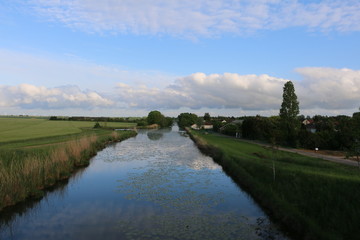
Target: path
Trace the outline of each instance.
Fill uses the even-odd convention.
[[[320,153],[307,151],[302,149],[287,148],[281,147],[276,148],[282,151],[284,151],[301,154],[302,155],[321,159],[330,161],[347,165],[352,166],[359,167],[358,162],[352,160],[344,159],[344,157],[338,156],[325,155]],[[263,146],[267,147],[271,147],[271,145],[270,144],[262,143],[256,141],[239,138],[230,137],[235,139],[237,139],[235,140],[246,142]],[[226,136],[221,134],[220,134],[222,136]]]

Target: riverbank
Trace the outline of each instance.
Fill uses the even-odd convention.
[[[243,142],[213,134],[207,134],[197,131],[189,131],[190,135],[201,151],[213,157],[234,180],[251,194],[254,198],[273,219],[289,232],[290,236],[296,239],[358,239],[360,232],[358,225],[360,221],[360,206],[358,205],[360,181],[360,173],[356,168],[329,162],[314,158],[304,156],[294,153],[287,152]]]
[[[97,152],[105,147],[110,143],[123,140],[137,135],[135,131],[123,131],[119,132],[105,129],[99,130],[88,130],[83,133],[73,135],[59,136],[6,143],[0,149],[0,211],[4,208],[25,200],[29,198],[40,198],[44,195],[44,191],[55,184],[59,181],[69,178],[74,170],[88,165],[90,160]],[[34,145],[34,142],[39,143]]]

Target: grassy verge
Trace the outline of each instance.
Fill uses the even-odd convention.
[[[55,184],[57,181],[69,178],[72,172],[79,167],[88,165],[91,157],[95,155],[98,150],[103,148],[110,142],[123,140],[136,135],[135,131],[127,131],[117,132],[104,129],[99,130],[88,130],[78,134],[39,138],[27,140],[19,140],[14,142],[4,143],[0,148],[0,210],[7,206],[13,205],[30,197],[38,198],[43,196],[43,190]]]
[[[304,156],[263,147],[220,136],[191,131],[191,136],[201,150],[214,158],[232,178],[250,193],[254,198],[270,215],[273,219],[281,224],[290,234],[294,239],[359,239],[360,233],[360,203],[360,172],[355,168]]]

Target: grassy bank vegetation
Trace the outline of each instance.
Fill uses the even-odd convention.
[[[247,190],[255,199],[272,217],[288,230],[295,239],[360,239],[360,207],[359,203],[360,195],[360,171],[356,168],[337,164],[318,159],[303,156],[247,143],[235,139],[212,134],[203,134],[202,132],[192,131],[192,137],[202,151],[212,156],[234,180]]]
[[[76,126],[68,127],[68,122],[61,122],[57,130],[52,129],[48,120],[42,119],[15,119],[5,130],[0,128],[0,132],[6,131],[14,133],[16,135],[8,140],[1,134],[0,153],[0,210],[3,208],[24,200],[29,197],[42,197],[44,189],[55,184],[57,181],[68,178],[75,169],[79,167],[88,165],[91,157],[95,155],[98,150],[103,148],[110,142],[123,140],[137,134],[133,131],[123,131],[119,132],[108,129],[93,129],[88,127],[89,123],[79,123],[82,127],[86,124],[86,128]],[[37,134],[33,134],[34,128],[42,133]],[[123,123],[121,127],[126,127]]]

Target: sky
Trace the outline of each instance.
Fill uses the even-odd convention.
[[[185,112],[191,112],[202,116],[206,112],[213,116],[278,115],[282,100],[283,85],[288,81],[293,81],[300,106],[300,114],[312,116],[319,114],[328,116],[344,114],[349,115],[359,110],[360,104],[360,1],[356,0],[101,0],[0,0],[0,115],[85,116],[146,116],[150,110],[158,110],[170,117]]]

